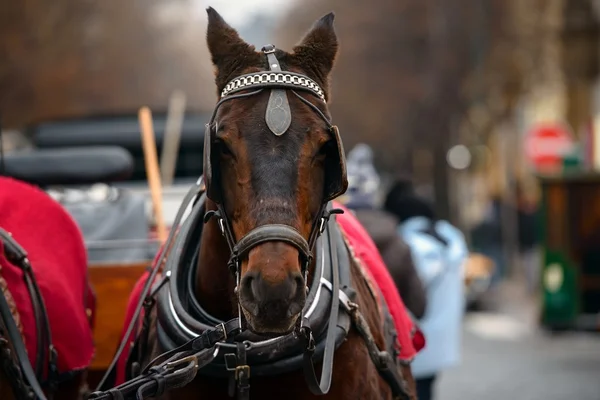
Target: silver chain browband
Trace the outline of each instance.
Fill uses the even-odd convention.
[[[258,72],[240,76],[229,82],[221,92],[221,97],[255,86],[259,86],[267,84],[271,87],[278,86],[290,88],[300,88],[311,91],[318,96],[321,100],[325,101],[324,93],[317,83],[303,75],[290,72]]]

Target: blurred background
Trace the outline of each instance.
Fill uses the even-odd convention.
[[[419,194],[433,203],[437,214],[463,231],[471,252],[484,255],[491,267],[473,267],[474,285],[464,326],[462,365],[442,374],[435,398],[451,400],[487,398],[600,400],[600,203],[600,92],[598,82],[600,47],[600,1],[594,0],[253,0],[52,0],[0,0],[0,116],[6,167],[10,174],[43,186],[81,219],[91,259],[121,261],[128,257],[149,258],[154,246],[132,256],[120,247],[109,255],[100,241],[144,240],[153,226],[136,110],[145,104],[152,109],[159,153],[165,148],[168,130],[179,131],[179,144],[173,171],[163,174],[167,223],[171,222],[185,189],[202,171],[203,130],[216,100],[212,66],[205,42],[206,6],[212,6],[249,42],[259,48],[268,42],[289,50],[319,17],[332,10],[341,47],[332,78],[331,113],[342,134],[346,150],[366,142],[374,152],[375,167],[381,177],[381,195],[398,177],[411,177]],[[67,174],[48,173],[48,161],[78,165],[67,149],[97,146],[126,149],[124,173],[115,172],[112,177],[72,182]],[[115,206],[117,197],[127,204],[132,220],[143,221],[138,231],[122,238],[123,205]],[[101,208],[103,221],[116,220],[109,233],[94,228]]]

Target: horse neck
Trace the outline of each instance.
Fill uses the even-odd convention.
[[[226,241],[222,235],[215,218],[214,218],[204,225],[201,239],[196,278],[196,297],[198,301],[207,312],[213,316],[223,320],[226,320],[234,316],[236,312],[233,305],[235,282],[227,266],[227,262],[230,256],[230,251]],[[207,200],[207,210],[216,209],[216,206],[211,202]]]

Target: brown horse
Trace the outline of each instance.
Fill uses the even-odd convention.
[[[0,395],[1,399],[52,398],[58,400],[79,400],[86,390],[87,369],[91,362],[94,352],[91,322],[94,310],[93,297],[87,278],[86,251],[82,235],[67,211],[40,189],[20,181],[0,176],[0,275]]]
[[[300,400],[323,395],[328,399],[413,399],[410,368],[395,361],[384,319],[378,300],[359,265],[349,252],[328,202],[345,191],[347,184],[343,149],[337,128],[331,124],[327,107],[328,81],[338,49],[332,13],[320,19],[291,54],[269,45],[259,52],[241,39],[213,8],[208,8],[207,42],[216,71],[216,86],[220,98],[205,134],[204,176],[207,196],[201,195],[203,182],[197,182],[198,196],[189,217],[166,244],[167,249],[156,265],[164,264],[163,275],[145,302],[146,318],[129,361],[129,381],[118,388],[126,399],[136,389],[141,396],[153,396],[178,386],[161,398],[186,399],[228,399],[237,392],[238,399],[248,399],[251,385],[252,398]],[[91,398],[104,399],[113,398],[108,392],[97,392]],[[190,349],[205,352],[180,358]],[[321,371],[321,380],[316,378],[313,360]],[[191,363],[191,368],[174,373],[182,365]],[[154,358],[175,360],[161,364]],[[199,366],[198,376],[187,384]]]

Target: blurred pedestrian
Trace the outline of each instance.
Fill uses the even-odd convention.
[[[527,288],[530,294],[536,294],[539,288],[538,283],[540,279],[540,265],[538,245],[540,239],[538,233],[538,204],[527,192],[522,181],[517,181],[516,188],[516,206],[518,222],[518,235],[519,253],[526,277]]]
[[[345,195],[341,197],[340,201],[353,211],[375,243],[385,263],[408,310],[418,319],[424,315],[426,304],[425,292],[414,266],[410,249],[397,233],[398,221],[393,215],[377,208],[380,179],[373,164],[373,156],[371,148],[365,144],[359,144],[350,151],[347,156],[347,166],[349,186]]]
[[[419,323],[427,341],[426,346],[416,357],[411,366],[416,381],[418,398],[422,400],[434,399],[434,384],[442,370],[459,365],[461,357],[461,327],[465,308],[464,285],[464,264],[468,256],[468,251],[464,235],[455,227],[446,221],[437,219],[432,205],[415,194],[413,187],[408,181],[398,181],[386,196],[384,208],[394,214],[400,222],[398,230],[411,249],[417,271],[425,288],[427,297],[427,308]]]
[[[500,193],[492,193],[487,212],[483,219],[471,232],[473,247],[482,253],[493,259],[496,265],[492,281],[494,286],[507,276],[509,264],[509,258],[504,248],[504,239],[502,221],[505,215],[516,215],[517,221],[517,250],[524,268],[524,274],[529,292],[533,294],[537,291],[539,278],[539,252],[537,247],[539,243],[538,228],[538,215],[537,204],[525,191],[523,182],[517,181],[515,188],[516,199],[511,199]]]
[[[503,207],[509,207],[504,202],[500,194],[492,194],[484,214],[483,218],[471,231],[472,244],[474,249],[491,258],[494,262],[496,267],[492,276],[492,285],[495,286],[505,277],[507,270],[507,262],[503,244],[502,225],[502,211]]]

